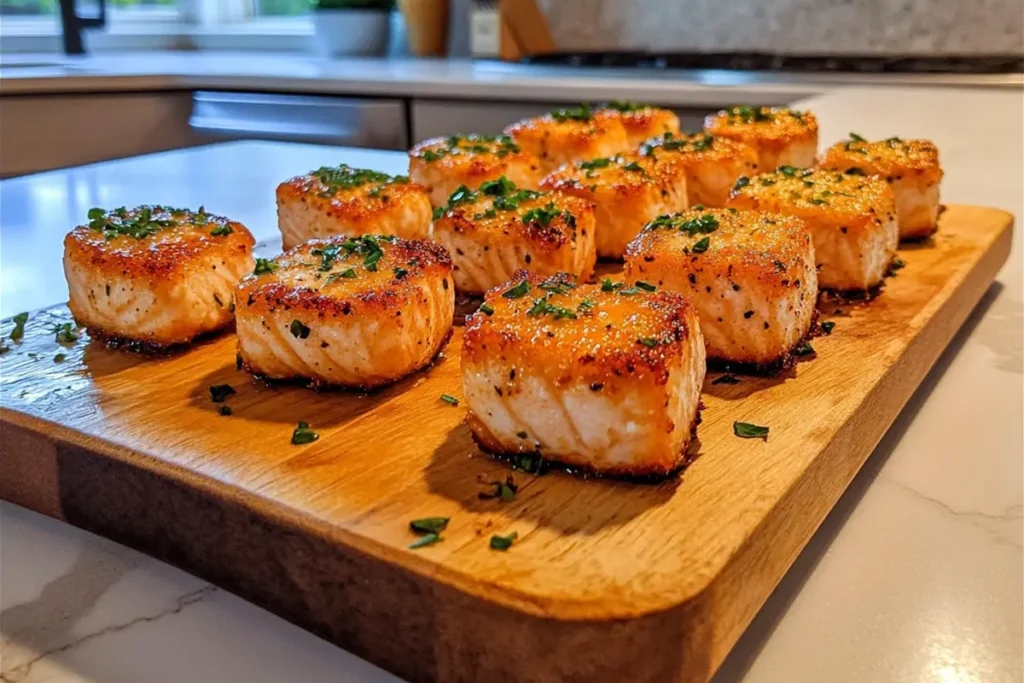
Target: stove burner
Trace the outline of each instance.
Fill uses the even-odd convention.
[[[656,53],[634,52],[565,52],[527,56],[522,59],[522,63],[531,64],[600,67],[630,67],[652,69],[680,69],[703,70],[712,69],[754,71],[797,72],[984,74],[1019,73],[1024,72],[1024,57],[1017,55],[1000,55],[969,57],[911,56],[893,57],[865,56],[812,56],[776,55],[765,53]]]

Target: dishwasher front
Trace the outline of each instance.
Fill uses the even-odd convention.
[[[360,98],[215,91],[198,91],[193,94],[193,108],[189,123],[191,128],[217,141],[246,139],[275,140],[394,150],[408,150],[409,144],[405,103],[399,99],[366,99]]]

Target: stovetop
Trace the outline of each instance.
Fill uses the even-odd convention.
[[[834,56],[781,55],[764,53],[658,53],[636,52],[559,52],[525,57],[522,62],[527,64],[654,69],[668,69],[758,71],[801,73],[834,73],[963,74],[1011,74],[1024,73],[1024,55],[999,55],[962,57],[930,56]]]

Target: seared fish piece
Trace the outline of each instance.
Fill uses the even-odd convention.
[[[483,182],[505,176],[521,188],[536,189],[543,174],[539,160],[533,155],[523,151],[508,135],[496,136],[470,135],[428,139],[410,150],[410,177],[428,190],[433,207],[443,206],[451,194],[461,185],[476,190]]]
[[[365,235],[353,238],[335,237],[305,243],[269,261],[258,260],[256,270],[239,284],[236,300],[238,350],[245,368],[256,375],[273,380],[309,380],[313,386],[331,385],[366,390],[391,383],[429,364],[450,337],[454,312],[454,291],[450,257],[440,246],[426,241],[409,241],[386,235]]]
[[[688,133],[679,135],[668,134],[647,140],[641,147],[641,154],[656,160],[658,165],[671,164],[681,165],[686,171],[689,204],[711,207],[724,207],[728,200],[729,192],[740,177],[756,174],[758,167],[758,154],[752,146],[726,138],[717,138],[704,133]]]
[[[758,166],[761,171],[769,171],[783,165],[804,168],[814,166],[818,140],[818,123],[813,113],[796,111],[787,108],[735,106],[706,117],[704,127],[706,132],[716,137],[726,137],[755,147],[759,155]]]
[[[335,167],[324,167],[305,175],[293,178],[279,185],[276,192],[279,224],[284,249],[289,249],[308,240],[336,235],[388,234],[408,239],[425,239],[429,233],[432,209],[428,193],[423,187],[404,176],[394,176],[371,170],[353,168],[343,164]]]
[[[618,100],[613,100],[600,108],[619,112],[621,120],[625,129],[629,149],[635,149],[646,140],[655,136],[669,134],[680,134],[680,125],[677,115],[670,110],[640,103]]]
[[[907,239],[926,237],[936,231],[939,212],[939,186],[943,175],[936,146],[932,142],[924,140],[906,140],[896,137],[871,143],[851,132],[851,139],[838,143],[827,150],[820,164],[822,168],[839,170],[849,174],[876,175],[885,179],[893,190],[900,238]]]
[[[606,157],[628,150],[629,143],[620,113],[613,110],[596,110],[587,105],[582,105],[578,108],[557,110],[539,117],[524,119],[505,128],[504,133],[512,137],[520,149],[539,157],[543,172],[549,172],[561,165],[572,161]]]
[[[495,181],[487,181],[476,191],[462,187],[452,194],[447,205],[437,210],[432,237],[452,254],[455,283],[459,291],[468,294],[481,294],[490,288],[505,282],[522,268],[544,275],[565,271],[585,280],[592,274],[595,261],[595,218],[592,203],[573,196],[557,192],[547,193],[520,189],[503,177]]]
[[[735,364],[756,371],[770,371],[789,364],[792,350],[806,337],[813,322],[818,290],[812,240],[799,217],[732,209],[693,209],[654,220],[627,248],[625,279],[639,289],[654,286],[681,293],[697,310],[709,360]]]
[[[861,292],[881,283],[895,257],[898,238],[896,215],[892,192],[882,179],[822,170],[816,171],[781,166],[776,172],[739,180],[729,205],[741,209],[755,209],[792,215],[800,218],[812,235],[818,272],[818,283],[821,288],[847,292]]]
[[[628,154],[566,164],[545,177],[541,184],[542,189],[558,191],[576,196],[593,203],[596,217],[596,250],[599,258],[621,259],[627,245],[647,223],[660,215],[685,209],[688,205],[686,171],[681,166],[670,164],[657,164],[650,158],[632,154]]]
[[[680,466],[697,422],[700,392],[705,372],[704,345],[694,309],[681,297],[669,292],[654,292],[611,285],[577,285],[572,277],[563,274],[547,277],[522,273],[509,282],[488,292],[480,310],[468,318],[463,341],[462,374],[465,400],[470,411],[467,420],[477,443],[486,451],[508,454],[539,452],[545,458],[595,472],[622,475],[664,475]]]
[[[77,322],[87,327],[93,336],[136,342],[156,348],[189,342],[197,336],[229,327],[234,317],[233,293],[239,280],[253,268],[254,237],[243,224],[206,212],[160,206],[140,206],[132,209],[118,208],[108,212],[98,208],[89,210],[89,225],[76,227],[65,237],[63,265],[70,292],[69,307]]]

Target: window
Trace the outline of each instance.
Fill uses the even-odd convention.
[[[310,11],[311,7],[311,0],[255,0],[255,14],[260,17],[282,17],[303,15]]]
[[[0,16],[9,17],[21,16],[26,17],[36,17],[57,15],[59,7],[59,0],[0,0]],[[107,5],[110,12],[114,15],[135,12],[141,14],[155,11],[164,13],[170,10],[174,11],[178,0],[108,0]],[[95,6],[90,7],[90,3],[81,3],[78,10],[83,14],[93,11]]]

